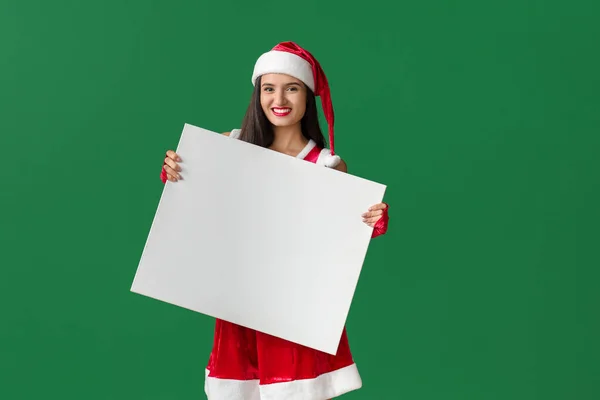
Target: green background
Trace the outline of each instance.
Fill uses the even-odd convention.
[[[129,292],[162,189],[159,174],[164,150],[176,147],[184,122],[221,132],[239,127],[251,93],[250,76],[255,59],[280,41],[294,40],[317,56],[329,77],[336,114],[336,148],[353,174],[387,184],[391,221],[389,234],[372,241],[348,321],[351,346],[364,381],[363,389],[343,396],[347,399],[555,399],[599,399],[599,302],[600,144],[600,53],[600,6],[594,0],[552,1],[516,0],[489,2],[471,0],[399,2],[306,1],[302,2],[192,1],[0,1],[0,147],[2,154],[0,205],[0,399],[203,399],[204,370],[212,342],[213,319]]]

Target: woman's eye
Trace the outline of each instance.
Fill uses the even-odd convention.
[[[264,89],[265,92],[269,92],[273,90],[272,88],[268,87]]]
[[[289,87],[288,90],[291,91],[297,91],[297,88],[295,87]]]

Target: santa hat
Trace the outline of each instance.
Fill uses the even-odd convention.
[[[324,114],[328,124],[329,132],[329,138],[330,154],[325,161],[325,165],[329,167],[334,167],[338,165],[340,161],[340,157],[334,154],[334,116],[333,107],[331,101],[330,90],[327,79],[318,61],[309,52],[293,42],[283,42],[278,44],[270,51],[261,55],[256,62],[252,76],[252,84],[254,85],[258,77],[265,74],[274,73],[280,73],[289,75],[300,80],[304,83],[314,92],[316,96],[320,96]]]

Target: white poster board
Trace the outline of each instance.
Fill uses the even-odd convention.
[[[336,353],[373,230],[363,222],[361,215],[372,205],[382,201],[386,186],[186,124],[176,151],[181,156],[182,180],[165,185],[131,289],[136,293],[263,332],[331,354]]]

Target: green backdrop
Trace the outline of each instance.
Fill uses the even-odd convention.
[[[218,131],[239,127],[251,92],[250,75],[256,57],[280,41],[293,40],[315,53],[329,77],[336,114],[336,151],[345,159],[352,174],[387,184],[391,219],[389,234],[372,241],[347,323],[351,345],[365,384],[362,389],[342,397],[352,399],[545,399],[583,400],[599,398],[599,303],[600,143],[600,58],[598,50],[600,7],[594,0],[553,1],[513,0],[492,3],[472,0],[403,2],[306,1],[299,3],[230,1],[25,1],[0,1],[0,147],[2,154],[0,201],[0,399],[203,399],[204,370],[211,346],[213,319],[129,292],[130,287],[163,187],[158,177],[165,149],[176,147],[184,122]]]

